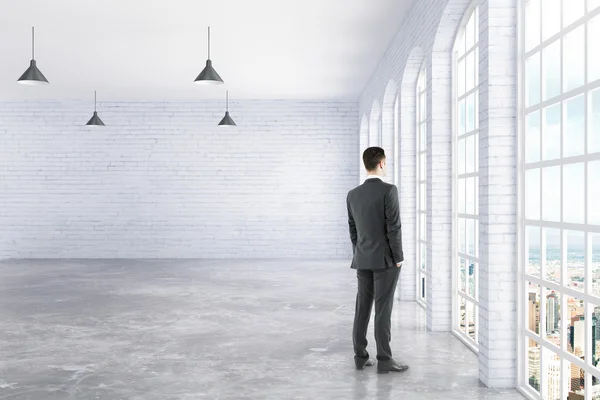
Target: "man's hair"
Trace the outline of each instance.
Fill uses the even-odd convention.
[[[365,167],[367,171],[371,171],[375,170],[380,162],[386,158],[385,153],[383,148],[377,147],[370,147],[365,150],[363,154],[363,160]]]

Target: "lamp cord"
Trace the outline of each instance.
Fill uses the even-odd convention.
[[[32,26],[32,60],[34,60],[35,59],[34,54],[35,38],[34,26],[33,28]]]
[[[210,61],[210,25],[208,28],[208,58]]]

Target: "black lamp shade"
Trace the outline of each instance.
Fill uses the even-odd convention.
[[[29,85],[37,85],[48,84],[48,81],[42,73],[37,67],[35,60],[31,60],[29,67],[18,80],[18,83]]]
[[[225,115],[218,125],[221,126],[237,126],[236,124],[230,116],[228,111],[226,111]]]
[[[94,111],[92,118],[88,121],[86,125],[89,126],[105,126],[105,125],[98,115],[97,112],[98,111]]]
[[[210,59],[207,59],[205,67],[198,76],[193,83],[199,84],[203,84],[208,85],[212,84],[215,85],[224,83],[222,79],[212,66],[212,63]]]

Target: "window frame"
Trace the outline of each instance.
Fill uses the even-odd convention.
[[[590,322],[595,307],[600,307],[600,295],[593,295],[592,279],[593,265],[591,243],[592,234],[600,239],[600,225],[589,225],[588,188],[588,162],[600,160],[600,152],[588,154],[588,139],[590,119],[589,97],[591,92],[600,89],[600,79],[588,83],[588,55],[589,47],[588,24],[591,19],[598,18],[600,23],[600,7],[589,10],[589,0],[583,1],[584,15],[564,26],[564,1],[560,1],[560,30],[544,40],[543,23],[543,0],[539,4],[539,43],[526,50],[526,35],[527,25],[526,6],[527,0],[518,0],[518,49],[517,59],[518,107],[518,219],[517,241],[518,289],[518,386],[520,391],[533,399],[541,399],[547,391],[548,365],[544,364],[549,353],[560,357],[560,382],[563,399],[568,392],[567,366],[571,364],[585,370],[585,398],[592,398],[592,377],[600,377],[600,369],[590,364],[592,339]],[[584,211],[584,223],[564,222],[564,167],[583,163]],[[565,36],[583,26],[584,35],[583,54],[583,84],[567,91],[564,86],[563,43]],[[564,157],[565,101],[583,95],[584,107],[583,132],[583,155]],[[584,361],[566,348],[568,320],[567,308],[567,297],[584,301],[585,334]],[[567,278],[568,262],[565,239],[570,231],[583,233],[584,265],[584,292],[569,287]],[[544,220],[543,209],[544,189],[542,171],[550,167],[559,167],[560,222]],[[560,107],[560,157],[544,161],[543,110],[556,105]],[[560,42],[560,94],[544,100],[544,49],[556,41]],[[544,232],[548,229],[558,230],[560,243],[560,282],[556,283],[547,280],[545,266],[546,241]],[[553,345],[547,338],[547,289],[558,292],[560,296],[560,346]],[[540,170],[539,198],[539,219],[527,219],[528,200],[526,186],[526,173],[531,170]],[[539,129],[539,161],[527,162],[527,116],[536,112],[540,112]],[[527,104],[528,86],[526,71],[527,59],[539,53],[539,101],[533,105]],[[540,254],[539,277],[528,274],[529,258],[527,227],[539,229],[539,250]],[[540,392],[533,389],[528,383],[528,360],[531,340],[539,344],[540,354],[539,384]],[[539,335],[529,330],[529,283],[539,286]]]
[[[459,95],[458,82],[459,61],[466,60],[472,53],[478,57],[474,61],[475,65],[479,65],[480,57],[479,12],[480,0],[471,3],[463,15],[460,27],[454,41],[452,53],[452,189],[452,329],[454,334],[470,349],[478,354],[479,349],[479,282],[481,259],[480,238],[479,229],[481,221],[479,211],[479,184],[481,177],[479,165],[479,139],[480,135],[479,116],[480,109],[479,104],[480,90],[479,67],[473,70],[473,87],[468,91],[466,82],[467,68],[464,69],[464,92]],[[458,157],[459,141],[469,137],[477,137],[474,146],[474,171],[469,173],[463,172],[459,174],[459,164]],[[460,180],[466,181],[470,178],[474,179],[473,200],[474,214],[459,213],[458,190]],[[468,230],[466,222],[473,220],[477,221],[474,233],[474,256],[468,256],[469,249],[465,249],[465,253],[460,252],[459,245],[459,218],[465,219],[465,236]],[[461,292],[459,258],[463,258],[465,262],[465,293],[468,292],[469,279],[468,274],[469,268],[468,261],[472,261],[474,265],[474,298],[469,298]],[[461,311],[459,307],[461,298],[465,298],[465,307],[472,303],[474,315],[474,339],[470,338],[469,331],[467,309],[465,309],[465,333],[460,330]],[[474,94],[474,128],[467,131],[467,99]],[[466,42],[465,33],[468,23],[474,16],[473,27],[473,43],[467,48],[461,49],[461,43]],[[459,135],[459,104],[461,100],[465,100],[465,133]],[[466,190],[463,194],[466,209],[467,200]],[[465,159],[468,152],[465,146]]]
[[[427,223],[427,165],[427,134],[428,120],[427,99],[428,95],[427,90],[427,83],[428,75],[425,61],[423,61],[418,74],[415,87],[416,101],[415,114],[416,152],[416,234],[416,296],[416,303],[427,310],[427,285],[422,283],[427,281],[428,276],[427,267],[427,256],[425,256],[425,269],[422,268],[423,263],[422,256],[424,247],[426,255],[428,246]],[[424,192],[424,200],[425,206],[423,210],[420,206],[422,201],[420,189],[423,183],[425,187]],[[422,171],[420,160],[422,154],[425,158],[425,170]],[[421,150],[422,135],[421,137],[422,128],[424,128],[425,134],[424,146]],[[425,226],[422,227],[421,218],[424,214],[425,222]],[[421,238],[421,230],[425,229],[424,239]],[[423,111],[421,104],[425,106]]]

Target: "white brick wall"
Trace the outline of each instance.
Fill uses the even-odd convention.
[[[110,258],[176,257],[229,258],[307,257],[350,258],[351,248],[347,225],[346,194],[357,183],[358,112],[356,103],[293,102],[289,101],[247,101],[231,104],[231,115],[240,127],[233,129],[215,127],[223,114],[222,103],[102,103],[98,112],[108,127],[95,129],[83,127],[92,114],[92,105],[86,102],[1,103],[0,111],[0,258],[45,257]]]
[[[400,192],[404,244],[408,253],[415,250],[415,137],[414,118],[415,102],[414,87],[419,65],[425,61],[428,75],[428,191],[427,195],[428,217],[428,270],[427,325],[432,332],[452,330],[452,270],[453,258],[452,221],[452,48],[466,10],[474,5],[470,0],[418,0],[404,21],[360,98],[359,114],[369,116],[374,104],[382,104],[388,81],[400,82],[401,92],[400,157]],[[481,6],[480,29],[481,34],[480,105],[481,148],[480,153],[480,260],[480,378],[488,387],[516,386],[516,218],[516,179],[515,72],[514,68],[515,46],[515,0],[488,0]],[[415,254],[404,254],[407,261],[400,279],[401,299],[415,299]],[[492,226],[490,216],[500,214],[507,216],[505,224]]]
[[[517,256],[517,171],[516,78],[516,0],[485,0],[480,7],[480,115],[480,211],[480,250],[481,254],[480,273],[480,342],[479,363],[480,378],[486,385],[496,387],[512,387],[517,385]]]

